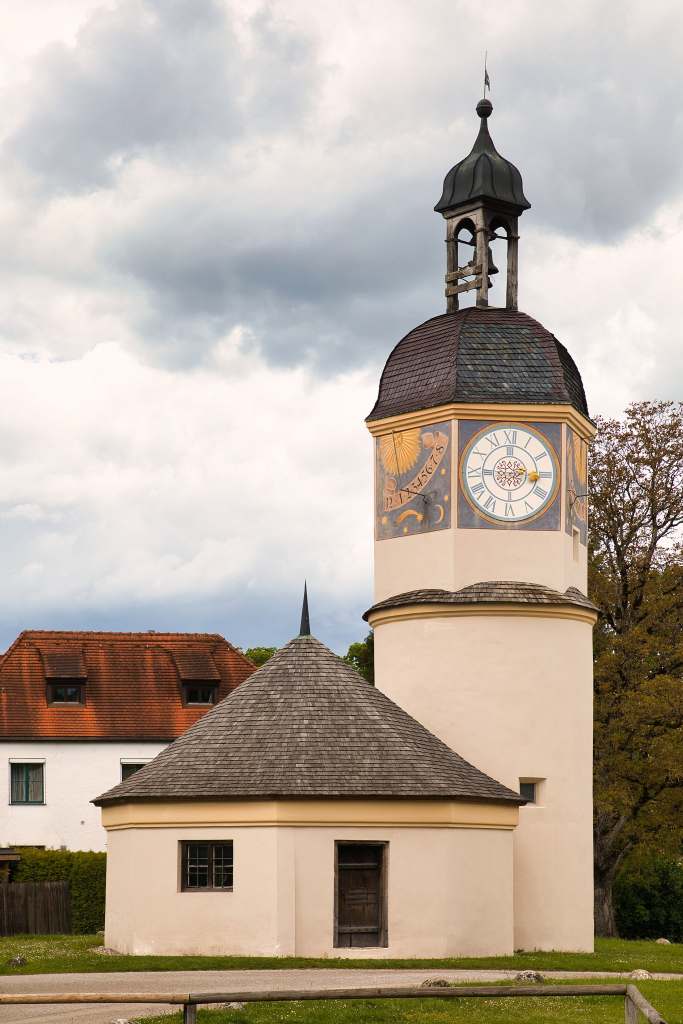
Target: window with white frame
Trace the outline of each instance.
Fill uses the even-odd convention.
[[[10,801],[11,805],[20,804],[44,804],[44,762],[10,762]]]

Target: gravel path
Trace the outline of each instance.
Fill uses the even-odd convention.
[[[452,981],[482,984],[516,978],[516,970],[447,970],[369,969],[311,969],[166,972],[125,972],[94,974],[68,974],[0,976],[0,993],[79,992],[207,992],[251,991],[326,988],[400,986],[419,986],[428,977],[442,977]],[[0,1024],[68,1024],[108,1024],[131,1017],[163,1013],[167,1008],[158,1004],[96,1004],[75,1005],[54,1005],[0,1006]],[[558,979],[612,978],[615,982],[629,975],[616,973],[543,971],[544,977]],[[656,973],[651,976],[657,980],[683,980],[683,974]]]

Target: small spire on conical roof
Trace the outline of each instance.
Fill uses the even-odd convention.
[[[301,615],[300,636],[311,636],[308,602],[307,591],[307,584],[305,580]]]

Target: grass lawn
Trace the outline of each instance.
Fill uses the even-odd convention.
[[[0,938],[0,974],[23,974],[134,971],[316,968],[321,967],[367,968],[371,967],[440,968],[530,968],[550,970],[630,971],[637,968],[644,968],[652,972],[683,972],[683,944],[659,945],[652,941],[632,941],[613,939],[597,939],[595,953],[526,952],[507,957],[461,958],[426,960],[392,960],[193,956],[107,956],[91,952],[93,947],[102,944],[101,936],[68,936],[14,936]],[[10,967],[7,962],[18,954],[28,961],[22,967]]]
[[[559,1024],[624,1024],[624,1005],[622,997],[603,997],[587,996],[561,998],[474,998],[458,1000],[377,1000],[249,1004],[243,1010],[198,1010],[198,1024],[319,1024],[404,1024],[530,1024],[555,1021]],[[662,1015],[669,1024],[683,1024],[683,982],[675,981],[637,982],[641,992]],[[176,1024],[182,1018],[179,1014],[140,1019],[146,1024]],[[645,1017],[639,1016],[640,1021],[645,1024]]]

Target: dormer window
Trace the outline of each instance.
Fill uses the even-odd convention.
[[[195,681],[183,683],[183,703],[186,705],[212,705],[216,703],[217,689],[217,684],[213,682],[209,682],[203,683]]]
[[[52,706],[71,706],[84,705],[86,701],[86,693],[87,673],[82,646],[71,643],[64,643],[40,650],[46,683],[46,695],[47,703]]]
[[[47,686],[47,698],[48,704],[85,704],[85,686],[83,680],[61,681],[48,681]]]
[[[218,689],[221,677],[210,651],[205,648],[184,645],[182,648],[174,648],[169,651],[172,657],[179,675],[183,706],[207,706],[214,705],[218,699]]]

